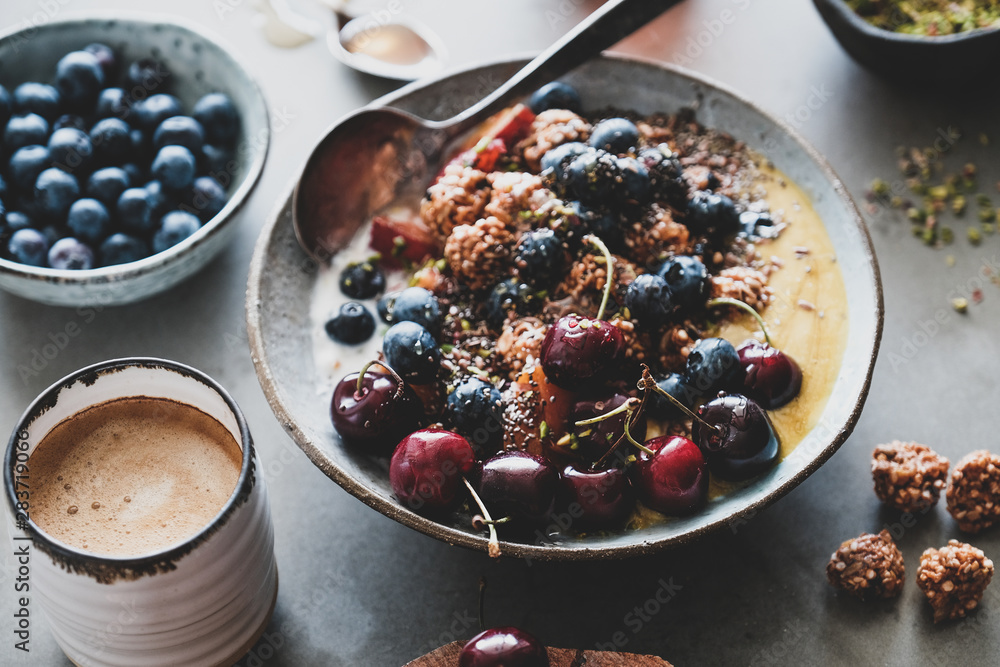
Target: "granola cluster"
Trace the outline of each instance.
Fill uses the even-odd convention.
[[[936,503],[947,482],[949,462],[947,458],[940,456],[927,446],[913,442],[892,441],[886,444],[880,444],[875,448],[871,466],[876,494],[881,501],[904,512],[911,512],[926,508]]]
[[[487,177],[491,187],[490,198],[484,209],[484,216],[493,216],[509,225],[517,223],[520,215],[537,209],[555,196],[543,186],[542,179],[537,175],[525,172],[514,171],[512,172],[493,172]]]
[[[497,341],[494,352],[498,355],[498,363],[507,373],[510,379],[515,379],[525,367],[532,365],[539,360],[541,344],[548,328],[540,319],[533,317],[526,317],[507,323]]]
[[[494,284],[498,276],[505,274],[505,269],[510,262],[515,236],[500,219],[491,216],[476,221],[472,224],[462,224],[453,229],[445,244],[445,258],[454,276],[463,283],[475,290],[483,289]]]
[[[856,597],[866,600],[877,598],[892,598],[900,594],[905,578],[905,568],[901,553],[886,530],[882,530],[878,535],[866,533],[842,543],[832,555],[826,569],[828,581],[832,585]]]
[[[762,310],[771,301],[773,294],[768,284],[768,279],[763,273],[752,268],[744,266],[735,266],[730,268],[723,269],[719,274],[710,278],[710,290],[711,298],[725,297],[743,301],[757,310]]]
[[[624,244],[629,255],[638,265],[649,266],[660,263],[673,255],[688,254],[690,250],[690,232],[686,226],[674,220],[671,210],[653,204],[646,220],[634,222],[627,226],[624,233]]]
[[[487,174],[479,170],[457,164],[450,164],[445,169],[440,178],[429,187],[421,204],[420,213],[421,218],[432,231],[439,242],[444,242],[456,226],[473,224],[482,217],[485,208],[490,199],[490,187]]]
[[[924,593],[933,609],[935,623],[964,617],[978,606],[985,590],[993,577],[994,564],[979,548],[951,539],[947,545],[939,549],[929,548],[922,554],[917,575],[917,584]]]
[[[1000,519],[1000,457],[985,450],[977,450],[963,457],[955,466],[952,473],[950,485],[946,491],[947,508],[963,532],[976,533],[991,526]]]
[[[593,305],[595,311],[600,302],[607,278],[607,267],[602,255],[586,254],[574,263],[564,279],[555,289],[556,298],[568,296],[578,303],[584,304],[583,309]],[[637,276],[636,266],[622,257],[613,254],[614,266],[614,276],[613,295],[619,300],[623,299],[625,289]]]
[[[539,113],[533,121],[528,136],[518,144],[516,150],[521,153],[527,166],[534,171],[539,171],[541,157],[549,150],[561,144],[576,141],[585,142],[589,137],[591,126],[588,122],[574,112],[563,109],[551,109]]]

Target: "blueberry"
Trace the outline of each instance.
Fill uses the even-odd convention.
[[[740,214],[740,233],[750,237],[765,238],[775,238],[777,234],[774,221],[770,214],[765,212],[745,211]]]
[[[392,313],[396,299],[400,293],[400,291],[396,291],[387,293],[378,299],[376,306],[376,310],[379,317],[383,322],[392,323]]]
[[[353,262],[347,265],[340,275],[339,284],[342,293],[353,299],[366,299],[374,297],[385,289],[386,283],[384,274],[378,265],[369,261]]]
[[[501,393],[495,386],[477,377],[471,377],[457,385],[447,398],[444,413],[447,424],[449,422],[456,432],[466,437],[480,455],[492,453],[498,449],[503,439],[502,415],[503,407]]]
[[[54,132],[64,128],[70,128],[82,131],[86,131],[86,124],[84,120],[81,116],[74,114],[64,114],[57,119],[52,125],[52,131]]]
[[[194,234],[201,226],[200,220],[194,215],[184,211],[172,211],[163,216],[161,224],[153,238],[152,245],[154,253],[159,253],[179,243]]]
[[[621,245],[622,233],[617,216],[604,209],[585,205],[579,202],[573,202],[570,207],[575,218],[574,223],[568,231],[570,247],[578,248],[584,237],[589,234],[595,235],[602,239],[612,250]]]
[[[129,115],[129,108],[130,100],[126,95],[124,89],[113,87],[111,88],[106,88],[99,93],[95,108],[95,114],[97,118],[109,118],[113,117],[123,119]]]
[[[132,155],[138,159],[142,159],[147,162],[151,162],[153,150],[150,138],[144,131],[132,127],[129,134]]]
[[[200,123],[190,116],[173,116],[162,121],[153,134],[153,148],[158,149],[168,145],[178,145],[186,147],[194,154],[199,154],[204,144],[204,131]]]
[[[0,124],[5,124],[12,114],[14,110],[14,106],[13,99],[10,93],[4,86],[0,85]]]
[[[674,306],[671,296],[671,291],[667,283],[661,276],[653,274],[641,274],[625,290],[624,305],[629,311],[632,318],[640,322],[644,327],[652,329],[658,328],[668,321],[674,310]]]
[[[99,92],[104,84],[104,73],[96,56],[85,51],[75,51],[67,54],[60,59],[56,67],[56,85],[64,101],[69,108],[89,111],[96,100]]]
[[[374,318],[365,306],[357,302],[348,302],[341,306],[337,315],[328,321],[325,325],[325,330],[330,338],[339,342],[350,345],[359,344],[369,339],[375,331],[375,322]]]
[[[705,265],[695,257],[681,255],[672,258],[663,263],[656,273],[664,278],[671,290],[674,301],[679,308],[689,311],[703,306],[709,294],[709,286],[708,275]]]
[[[204,128],[205,138],[208,143],[215,145],[231,145],[238,136],[240,120],[235,106],[227,95],[220,93],[211,93],[204,96],[195,104],[192,115]]]
[[[5,215],[5,221],[6,231],[11,234],[19,230],[28,228],[32,226],[32,221],[25,213],[18,211],[7,211]]]
[[[603,120],[593,127],[589,141],[589,145],[615,154],[627,153],[638,145],[639,137],[639,131],[634,123],[624,118],[617,117]]]
[[[561,242],[553,230],[546,227],[524,232],[514,254],[514,263],[522,280],[538,287],[546,287],[561,273],[564,262],[564,253]]]
[[[10,118],[4,131],[3,142],[8,154],[12,154],[19,148],[30,145],[43,145],[47,143],[49,132],[49,123],[39,115],[31,113],[24,115],[16,115]]]
[[[410,287],[403,290],[397,295],[392,308],[392,321],[396,323],[407,321],[419,324],[435,335],[440,331],[442,320],[438,300],[430,291],[420,287]]]
[[[668,204],[676,209],[683,210],[687,205],[687,199],[688,185],[683,176],[683,167],[677,157],[665,143],[658,146],[645,148],[638,153],[637,159],[649,170],[652,191],[655,198]]]
[[[529,98],[528,105],[533,112],[537,114],[549,109],[566,109],[579,114],[582,108],[581,98],[575,88],[568,84],[560,81],[553,81],[536,90]]]
[[[691,387],[704,395],[710,395],[722,390],[738,388],[742,381],[743,369],[737,352],[732,344],[722,338],[705,338],[699,340],[690,351],[686,364],[685,375]]]
[[[208,176],[199,176],[193,183],[191,195],[191,204],[203,222],[207,222],[216,216],[225,206],[227,202],[227,196],[225,191],[215,178]]]
[[[53,165],[68,172],[72,173],[78,170],[87,170],[93,158],[94,149],[89,136],[83,131],[73,128],[64,128],[54,131],[49,139],[48,146],[51,161]]]
[[[8,173],[13,185],[26,194],[32,191],[39,174],[51,164],[49,150],[43,145],[30,145],[18,149],[10,159],[8,166]]]
[[[138,97],[135,91],[144,91],[148,93],[158,89],[165,89],[172,75],[162,62],[152,58],[143,58],[130,63],[125,78],[126,87],[131,92],[133,97]]]
[[[113,50],[108,46],[102,43],[92,43],[83,48],[84,51],[93,55],[97,60],[101,68],[106,81],[113,79],[117,69],[117,59]]]
[[[178,208],[178,202],[171,192],[165,189],[159,181],[154,180],[147,183],[145,187],[150,204],[151,214],[154,220],[159,220],[167,213],[174,209]]]
[[[125,190],[119,198],[116,204],[117,218],[120,224],[125,230],[138,235],[144,235],[150,233],[156,226],[156,220],[152,214],[152,203],[148,191],[144,188],[133,187]]]
[[[145,131],[151,133],[166,119],[184,113],[180,100],[172,95],[164,94],[156,94],[135,103],[131,107],[136,126]]]
[[[734,202],[727,196],[704,191],[699,191],[694,193],[688,204],[687,211],[684,222],[691,230],[700,233],[708,233],[727,234],[737,232],[740,226],[740,220]]]
[[[126,173],[131,183],[138,183],[145,180],[145,174],[143,169],[133,162],[129,162],[121,166],[122,170]]]
[[[6,196],[12,192],[5,178],[0,173],[0,199]]]
[[[606,204],[615,198],[615,190],[619,188],[620,178],[619,169],[616,158],[605,151],[597,150],[581,154],[572,160],[568,165],[566,171],[566,180],[569,191],[580,201],[587,204]]]
[[[121,233],[114,233],[105,239],[101,245],[99,251],[102,266],[117,265],[137,261],[150,255],[150,251],[146,242],[136,237]]]
[[[221,147],[206,143],[202,148],[202,151],[200,156],[202,172],[214,175],[224,174],[235,170],[230,165],[234,158],[233,152],[229,148]]]
[[[66,237],[58,240],[51,247],[48,254],[48,263],[51,268],[62,270],[86,270],[94,267],[94,255],[90,247],[73,237]]]
[[[565,176],[565,168],[572,159],[580,155],[589,151],[589,147],[581,142],[567,142],[559,145],[549,150],[541,157],[540,164],[542,172],[552,168],[554,175],[557,180],[564,180]]]
[[[640,204],[644,204],[649,201],[652,189],[650,175],[646,167],[633,157],[621,157],[616,160],[622,180],[622,189],[621,193],[626,200]]]
[[[528,285],[514,278],[510,278],[499,283],[493,288],[485,303],[485,317],[489,324],[495,328],[501,327],[511,311],[522,317],[536,312],[540,304],[536,292]]]
[[[7,250],[13,260],[23,264],[40,267],[46,266],[49,247],[49,242],[45,235],[32,227],[15,231],[8,242]]]
[[[119,165],[129,159],[133,152],[133,147],[130,128],[128,124],[119,118],[105,118],[98,121],[90,131],[90,139],[93,146],[96,159],[101,165]]]
[[[159,150],[152,164],[151,171],[152,176],[170,190],[179,191],[189,187],[193,184],[196,171],[196,161],[192,152],[183,146],[169,145]]]
[[[77,179],[72,175],[60,169],[54,168],[47,168],[40,173],[35,183],[34,198],[37,210],[40,215],[56,222],[62,222],[71,204],[79,197],[80,191]]]
[[[20,85],[13,92],[13,112],[19,115],[36,114],[42,117],[50,124],[59,116],[61,105],[60,93],[52,86],[36,82],[28,82]]]
[[[76,237],[85,242],[93,244],[98,242],[107,236],[111,223],[109,214],[105,205],[96,199],[88,198],[77,199],[70,207],[67,216],[67,225]]]
[[[668,373],[666,376],[656,381],[659,388],[665,391],[689,409],[693,410],[699,397],[698,393],[683,375],[676,373]],[[668,399],[657,392],[653,392],[650,396],[652,400],[648,407],[651,416],[660,419],[677,419],[685,417],[683,412]]]
[[[110,209],[115,207],[121,194],[130,186],[131,182],[126,172],[119,167],[107,167],[95,171],[89,178],[85,190],[86,195],[99,201]]]
[[[440,366],[440,354],[435,337],[425,328],[416,322],[402,321],[393,325],[385,334],[382,345],[384,355],[389,366],[406,380],[418,384],[424,384],[432,382],[436,376]]]

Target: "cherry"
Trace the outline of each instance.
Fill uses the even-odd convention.
[[[605,244],[597,236],[587,235],[586,239],[600,249],[604,256],[607,273],[602,299],[596,318],[592,319],[573,314],[562,317],[548,329],[540,347],[540,362],[547,378],[558,386],[569,389],[602,380],[609,376],[625,349],[624,337],[619,329],[602,318],[610,295],[614,273],[613,257]]]
[[[589,460],[596,460],[605,454],[610,446],[614,445],[624,434],[624,422],[628,415],[625,411],[593,424],[573,427],[573,431],[576,435],[577,452]],[[613,392],[597,399],[591,398],[577,401],[571,410],[570,422],[575,422],[592,419],[620,407],[629,400],[629,396],[617,392]],[[640,415],[630,427],[630,434],[640,441],[645,438],[646,428],[646,420],[644,415]]]
[[[397,498],[415,511],[430,511],[444,509],[453,505],[463,484],[463,476],[471,472],[475,464],[475,457],[471,446],[466,439],[455,433],[439,429],[423,429],[412,433],[401,440],[394,452],[390,461],[389,471],[390,483]]]
[[[331,406],[331,417],[334,427],[345,441],[388,450],[397,444],[404,435],[420,427],[423,410],[420,400],[411,388],[391,371],[370,364],[361,371],[349,374],[340,380],[334,390]]]
[[[624,471],[618,468],[611,468],[600,470],[586,470],[571,464],[564,468],[561,475],[558,496],[561,504],[573,519],[573,526],[581,528],[613,528],[621,525],[631,512],[635,503],[635,494],[631,484]]]
[[[546,650],[539,641],[527,632],[514,627],[500,627],[486,630],[478,634],[466,643],[459,656],[459,667],[549,667],[550,663]]]
[[[679,436],[660,436],[643,443],[655,453],[639,452],[635,465],[630,469],[631,477],[640,499],[647,507],[662,513],[676,516],[690,514],[706,505],[708,495],[709,477],[705,459],[699,447],[689,439]]]
[[[724,480],[737,481],[747,479],[760,473],[771,466],[777,459],[780,450],[778,438],[763,408],[753,400],[741,394],[720,395],[698,408],[698,414],[708,427],[699,420],[694,421],[692,434],[701,449],[712,472]]]
[[[766,409],[774,409],[785,405],[798,395],[802,382],[802,373],[800,367],[791,356],[765,342],[751,339],[741,344],[737,349],[740,361],[745,371],[744,388],[747,394],[756,400]]]
[[[485,505],[501,516],[506,515],[538,523],[553,512],[558,476],[556,469],[544,458],[521,451],[507,451],[495,455],[483,464],[479,482],[479,494]]]

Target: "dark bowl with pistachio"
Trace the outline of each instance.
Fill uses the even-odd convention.
[[[921,22],[921,17],[912,13],[884,10],[896,4],[888,0],[860,2],[844,0],[812,0],[831,31],[843,47],[858,63],[887,79],[900,82],[933,81],[937,85],[958,85],[968,83],[974,78],[981,81],[985,75],[994,78],[994,65],[1000,61],[1000,28],[995,21],[989,26],[965,30],[953,27],[951,32],[937,29],[936,21]],[[867,18],[859,14],[856,7],[868,7]],[[880,7],[884,9],[876,16],[875,11]],[[927,19],[937,18],[928,14]]]

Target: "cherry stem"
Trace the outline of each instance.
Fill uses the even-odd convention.
[[[597,320],[603,320],[604,313],[609,299],[612,284],[614,276],[614,264],[611,252],[600,238],[594,235],[588,235],[584,237],[584,241],[589,242],[599,249],[603,253],[607,266],[607,275],[601,303],[597,315]]]
[[[720,297],[708,301],[707,307],[731,306],[742,310],[753,316],[757,321],[764,335],[765,340],[769,346],[774,347],[768,332],[765,322],[760,314],[752,307],[748,304],[740,300],[727,297]]]
[[[575,422],[574,426],[585,426],[601,422],[613,416],[626,412],[630,413],[637,409],[640,403],[639,399],[634,398],[630,398],[621,405],[607,412],[592,418]]]
[[[626,425],[635,423],[644,410],[647,399],[648,392],[643,392],[643,395],[639,402],[638,408],[628,414],[625,421]],[[593,466],[596,468],[601,468],[607,460],[618,448],[626,439],[626,435],[624,433]],[[632,443],[636,442],[630,439]]]
[[[501,555],[499,542],[494,521],[490,515],[483,502],[467,478],[463,477],[463,481],[468,489],[474,501],[482,513],[489,531],[490,535],[488,546],[488,552],[490,557],[497,558]]]
[[[370,368],[374,365],[382,366],[393,378],[397,384],[396,399],[401,394],[405,387],[405,382],[394,370],[384,362],[376,360],[372,360],[365,364],[359,373],[356,385],[355,398],[359,398],[362,394],[362,386],[365,375]]]
[[[651,456],[656,454],[652,450],[635,440],[631,434],[629,428],[629,420],[626,418],[624,425],[624,436],[631,444]]]
[[[645,390],[652,390],[668,399],[673,405],[694,420],[700,423],[705,427],[711,430],[721,433],[722,427],[718,425],[714,425],[710,424],[689,408],[673,396],[660,387],[652,377],[648,367],[643,363],[642,370],[642,377],[638,384],[639,388]]]

